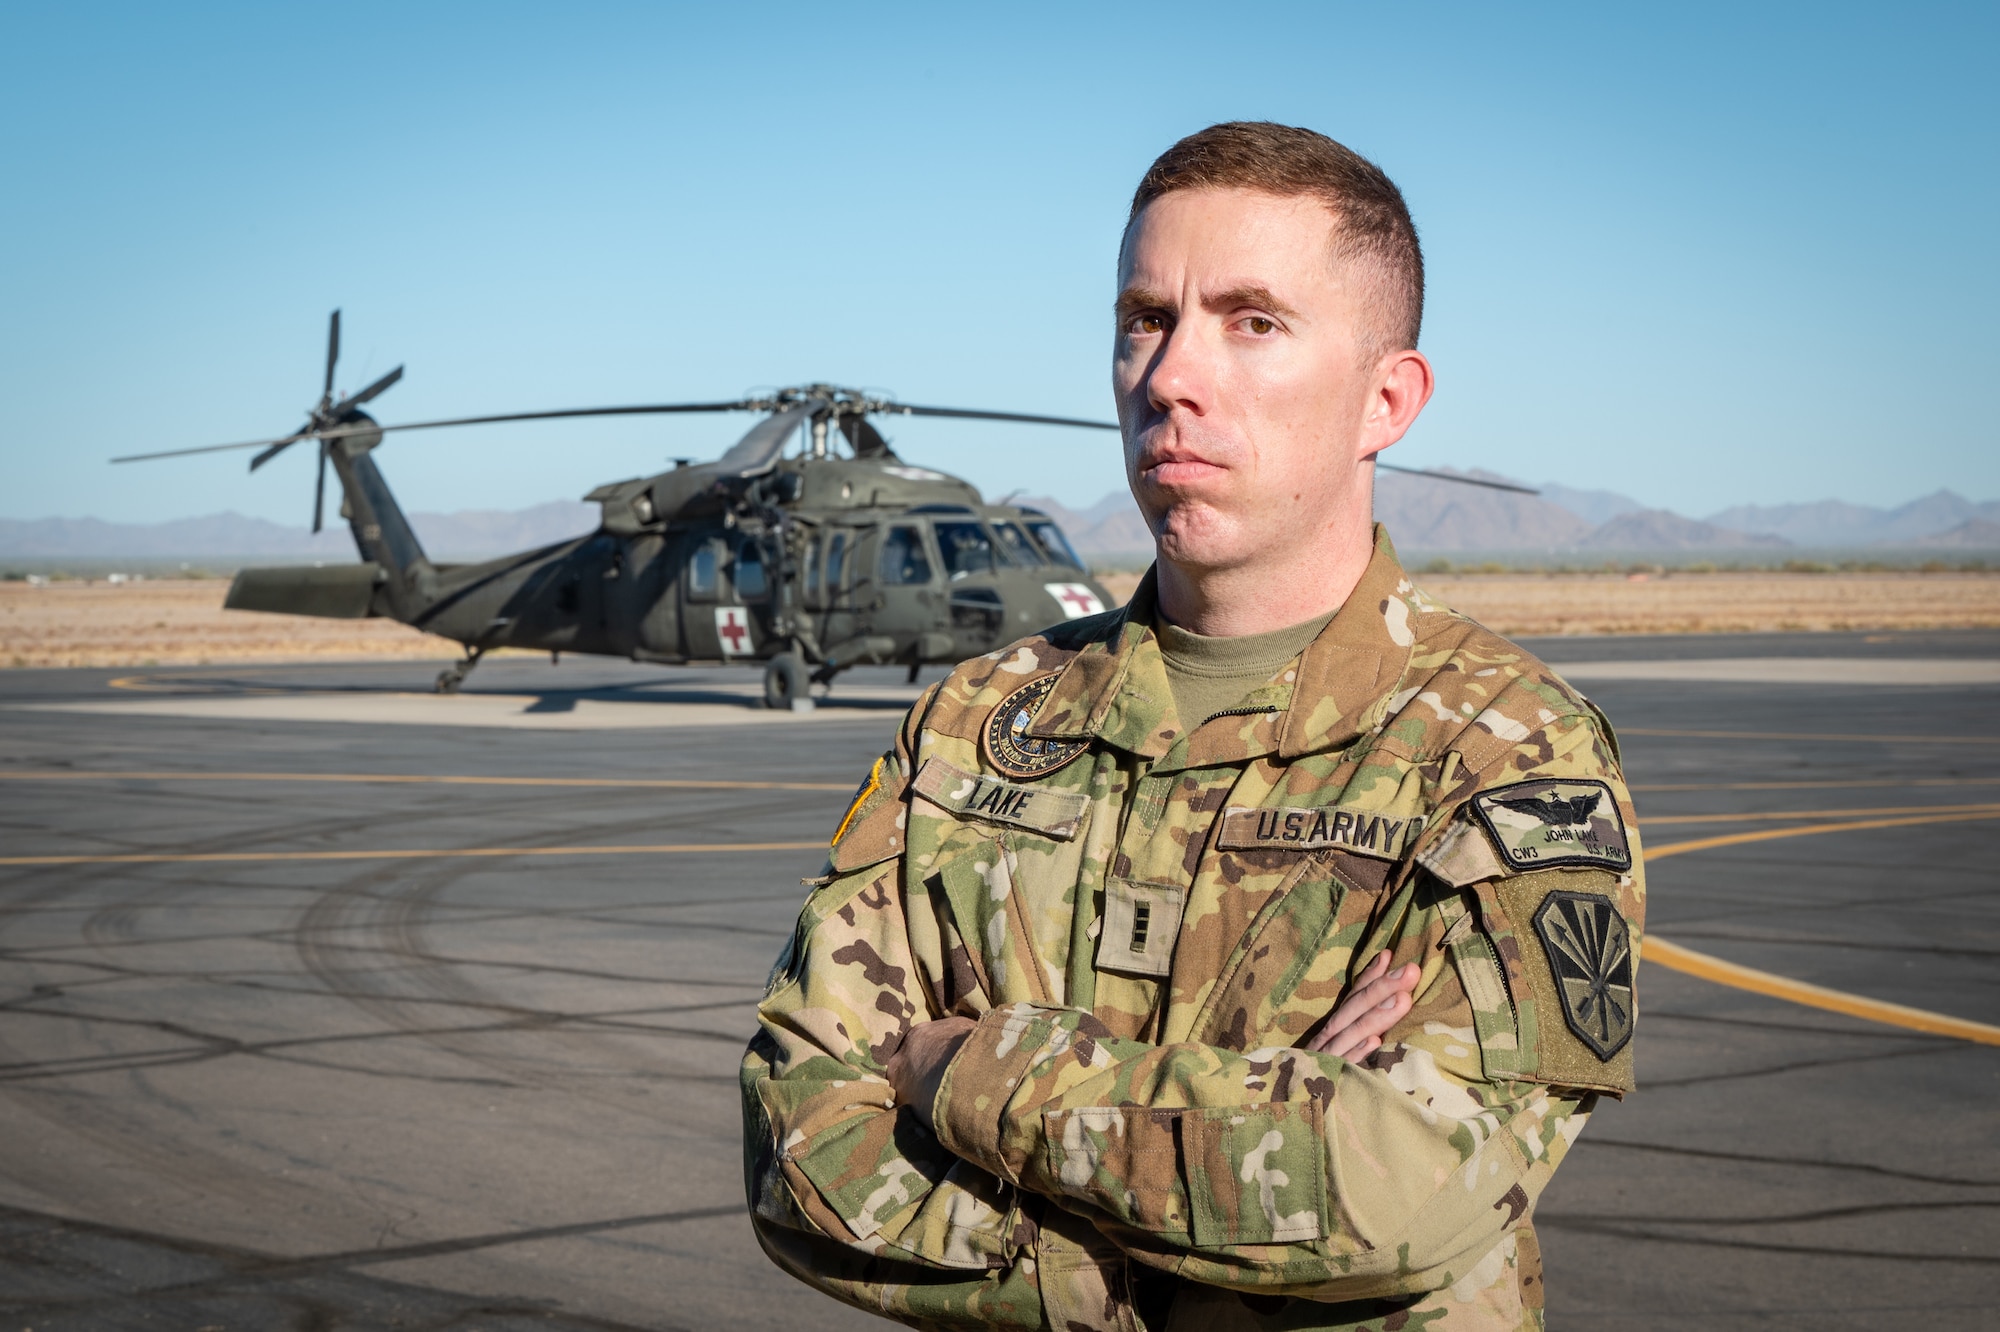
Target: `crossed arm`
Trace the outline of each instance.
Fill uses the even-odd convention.
[[[763,1154],[752,1187],[759,1226],[836,1244],[852,1254],[974,1274],[1011,1267],[1019,1253],[1010,1213],[1017,1189],[1091,1218],[1133,1256],[1211,1284],[1341,1299],[1430,1291],[1461,1278],[1527,1210],[1581,1124],[1580,1099],[1539,1085],[1485,1080],[1470,1022],[1429,1020],[1464,999],[1451,965],[1437,949],[1394,974],[1379,954],[1306,1046],[1243,1053],[1199,1044],[1153,1045],[1110,1037],[1087,1011],[1017,1003],[968,1018],[937,1019],[925,978],[939,975],[940,959],[917,957],[899,868],[891,861],[827,885],[801,918],[797,963],[760,1009],[763,1033],[746,1058],[745,1081]],[[1351,1063],[1387,1035],[1393,1044],[1373,1068]]]
[[[1382,1039],[1407,1012],[1422,969],[1411,963],[1391,970],[1389,950],[1384,949],[1366,966],[1340,1002],[1309,1036],[1304,1048],[1356,1063],[1381,1047]],[[884,1068],[899,1105],[906,1105],[925,1127],[934,1132],[933,1107],[946,1070],[976,1025],[970,1018],[954,1016],[919,1023],[910,1030]]]

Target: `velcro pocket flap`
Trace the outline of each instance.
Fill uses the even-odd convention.
[[[929,1193],[953,1160],[906,1108],[896,1113],[865,1114],[823,1130],[789,1153],[795,1165],[810,1180],[826,1204],[859,1239],[866,1239]]]
[[[1193,1244],[1202,1247],[1298,1242],[1321,1238],[1326,1194],[1320,1103],[1309,1100],[1183,1112],[1182,1129],[1190,1198]]]
[[[966,772],[940,759],[930,758],[921,766],[914,784],[918,792],[937,805],[963,817],[1023,827],[1064,841],[1074,836],[1090,801],[1084,793],[1004,781],[991,776]]]
[[[1185,1238],[1189,1233],[1188,1198],[1181,1171],[1177,1124],[1189,1112],[1138,1107],[1093,1106],[1048,1111],[1043,1115],[1048,1177],[1063,1194],[1086,1202],[1131,1225],[1157,1233]]]

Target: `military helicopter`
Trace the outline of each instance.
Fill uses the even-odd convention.
[[[387,617],[461,644],[465,657],[436,677],[436,692],[455,694],[485,654],[500,647],[615,656],[654,663],[763,663],[766,706],[809,711],[812,688],[857,665],[906,665],[912,682],[925,664],[954,664],[1055,622],[1100,612],[1113,604],[1053,519],[1034,508],[987,502],[961,479],[904,462],[869,418],[881,416],[935,417],[1116,430],[1115,423],[1033,414],[913,405],[821,383],[736,400],[511,413],[384,425],[361,409],[402,378],[401,365],[352,395],[334,396],[341,317],[331,317],[323,392],[300,428],[283,437],[118,457],[116,463],[253,448],[252,471],[306,439],[319,450],[312,531],[323,527],[327,469],[335,472],[361,564],[242,569],[224,601],[227,608],[339,618]],[[428,558],[371,455],[389,432],[533,420],[738,411],[766,414],[718,459],[597,487],[583,498],[601,505],[600,527],[590,535],[476,564],[437,563]],[[1506,489],[1501,483],[1421,473]]]

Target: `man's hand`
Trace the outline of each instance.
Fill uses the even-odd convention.
[[[1408,1011],[1421,970],[1416,964],[1406,964],[1391,973],[1388,968],[1390,953],[1385,949],[1368,964],[1342,1001],[1309,1038],[1305,1048],[1356,1062],[1381,1047],[1381,1037]]]
[[[933,1129],[932,1108],[945,1070],[975,1025],[970,1018],[955,1016],[917,1024],[910,1030],[884,1068],[899,1103],[908,1105],[927,1129]]]

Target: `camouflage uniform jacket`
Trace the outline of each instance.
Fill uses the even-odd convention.
[[[1126,609],[1075,621],[965,664],[920,699],[848,811],[769,987],[743,1068],[747,1186],[760,1242],[787,1271],[845,1301],[919,1327],[1536,1329],[1543,1324],[1532,1208],[1601,1093],[1629,1091],[1642,877],[1628,794],[1604,719],[1542,663],[1414,588],[1379,529],[1373,561],[1343,609],[1301,656],[1233,710],[1190,726],[1176,716],[1154,633],[1150,577]],[[1383,948],[1423,969],[1412,1012],[1359,1064],[1300,1048],[1367,960]],[[955,1013],[977,1020],[934,1101],[935,1134],[895,1101],[882,1069],[912,1024]]]

